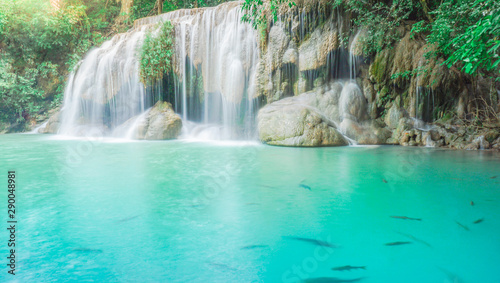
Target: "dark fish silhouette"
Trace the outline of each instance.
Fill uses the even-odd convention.
[[[471,206],[474,206],[474,202],[472,201],[470,202]]]
[[[274,186],[266,185],[264,184],[260,184],[261,187],[272,188],[277,188]]]
[[[337,271],[348,271],[358,269],[362,269],[366,270],[366,266],[353,266],[348,265],[344,266],[336,267],[332,268],[332,270]]]
[[[78,252],[95,253],[101,253],[104,252],[100,249],[83,248],[75,248],[72,250]]]
[[[470,229],[466,226],[462,224],[457,221],[455,221],[457,225],[458,225],[468,231],[470,231]]]
[[[440,271],[444,273],[448,278],[449,282],[458,283],[463,283],[464,281],[459,277],[455,274],[443,268],[439,267],[437,267]]]
[[[413,242],[405,241],[398,241],[396,242],[387,243],[384,245],[389,246],[394,246],[401,245],[410,244]]]
[[[118,221],[120,223],[129,221],[139,217],[141,215],[137,215],[133,216],[121,219]]]
[[[238,269],[232,267],[222,263],[220,263],[211,262],[208,264],[219,269],[222,269],[230,271],[238,271]]]
[[[312,278],[304,280],[301,282],[308,283],[339,283],[356,282],[360,281],[363,279],[362,277],[353,279],[343,279],[335,277],[318,277],[316,278]]]
[[[247,245],[249,246],[245,246],[241,248],[242,250],[249,249],[264,248],[270,247],[267,245]]]
[[[477,220],[472,223],[477,224],[483,222],[484,218],[481,218]]]
[[[282,238],[294,240],[301,241],[312,244],[320,246],[335,248],[337,247],[336,245],[323,241],[319,240],[306,238],[300,237],[285,236]]]
[[[299,187],[306,189],[311,191],[311,187],[307,185],[303,184],[299,184]]]
[[[409,238],[415,241],[423,244],[431,248],[433,247],[428,243],[418,238],[417,238],[410,234],[400,233],[402,232],[396,232],[399,234]]]
[[[381,180],[385,183],[388,183],[388,181],[384,179]]]
[[[420,221],[423,219],[419,218],[415,218],[404,216],[389,216],[392,218],[407,220],[413,220]]]
[[[493,176],[491,177],[489,178],[491,179],[495,179],[499,176]]]

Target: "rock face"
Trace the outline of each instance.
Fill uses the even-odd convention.
[[[135,139],[158,140],[174,139],[178,137],[181,132],[182,126],[182,120],[173,110],[171,104],[167,102],[157,102],[153,108],[141,115],[132,118],[120,126],[115,131],[115,135],[121,136],[125,135],[129,138]]]
[[[350,142],[364,144],[383,144],[390,136],[390,132],[381,125],[370,121],[366,121],[368,115],[365,99],[357,85],[350,82],[341,83],[337,82],[326,86],[318,87],[312,91],[293,97],[285,98],[267,105],[258,112],[258,127],[260,140],[268,144],[290,146],[335,146],[346,145]]]
[[[259,138],[264,142],[271,145],[292,146],[338,146],[347,145],[348,141],[337,131],[335,123],[326,117],[316,109],[304,103],[311,96],[306,93],[305,95],[296,97],[286,98],[266,106],[259,111],[258,118]]]

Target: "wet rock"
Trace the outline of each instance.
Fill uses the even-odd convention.
[[[51,116],[47,122],[46,126],[42,128],[39,129],[38,132],[44,134],[48,133],[49,134],[56,134],[58,131],[60,126],[60,122],[61,112],[57,112]]]
[[[341,95],[339,101],[339,111],[344,119],[346,118],[355,121],[362,121],[367,119],[367,107],[366,100],[362,93],[357,84],[352,83],[348,83],[342,90]]]
[[[271,62],[271,70],[274,70],[281,66],[286,49],[290,40],[289,36],[285,32],[281,25],[277,24],[272,27],[269,33],[269,39],[268,48],[266,56],[269,56],[268,62]],[[291,56],[293,54],[287,54]]]
[[[494,141],[491,144],[491,148],[496,150],[500,150],[500,137],[498,138]]]
[[[387,129],[378,126],[372,121],[368,121],[363,123],[359,123],[355,121],[348,119],[344,119],[339,127],[342,133],[356,141],[359,144],[365,145],[378,144],[385,144],[386,140],[391,136],[391,132]]]
[[[159,102],[150,110],[148,120],[149,120],[148,127],[144,139],[154,140],[158,140],[171,139],[177,138],[181,131],[182,126],[182,122],[180,117],[174,112],[170,103],[166,102]]]
[[[298,60],[298,54],[294,41],[290,42],[289,47],[286,51],[283,56],[283,64],[287,64],[289,63],[293,64],[297,64]]]
[[[430,136],[433,141],[437,141],[441,139],[442,136],[439,130],[433,129],[432,128],[429,132]]]
[[[499,130],[488,130],[484,135],[485,140],[491,143],[492,142],[500,136],[500,134]]]
[[[289,97],[265,106],[259,111],[258,120],[259,137],[262,142],[272,145],[291,146],[337,146],[348,145],[347,140],[337,131],[335,123],[326,117],[315,108],[308,105],[314,98],[314,93],[306,93],[296,97]]]
[[[159,102],[147,112],[142,115],[134,117],[130,119],[115,129],[114,134],[116,136],[126,136],[133,139],[160,140],[173,139],[178,137],[181,132],[182,126],[182,120],[173,110],[171,104],[167,102]]]
[[[399,125],[399,121],[403,118],[407,118],[409,116],[408,115],[404,108],[398,106],[397,103],[394,103],[387,113],[384,120],[388,127],[392,129],[396,129]]]
[[[327,61],[327,56],[330,52],[339,47],[338,37],[338,33],[336,29],[332,24],[328,24],[322,28],[318,28],[313,31],[308,39],[301,44],[299,50],[299,70],[301,71],[318,69],[321,66],[325,65]]]

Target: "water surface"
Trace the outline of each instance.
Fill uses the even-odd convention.
[[[218,144],[169,141],[124,142],[109,140],[61,140],[51,136],[17,134],[0,136],[0,170],[6,183],[8,170],[16,170],[18,183],[17,196],[17,276],[8,275],[4,262],[0,281],[35,282],[72,281],[121,282],[298,282],[302,279],[333,277],[344,280],[362,278],[359,282],[462,282],[500,282],[498,267],[500,263],[500,157],[495,153],[387,146],[322,148],[289,148],[233,143]],[[2,257],[6,263],[8,231],[1,229],[0,236]],[[366,266],[366,270],[334,271],[330,268],[347,265]],[[6,222],[7,185],[0,192]],[[407,216],[422,220],[397,219],[389,216]],[[393,242],[412,242],[404,245],[386,246]],[[481,217],[483,222],[474,224]]]

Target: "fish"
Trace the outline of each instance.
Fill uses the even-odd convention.
[[[261,187],[272,188],[276,188],[276,186],[264,185],[266,184],[260,184]]]
[[[347,266],[342,266],[331,268],[332,270],[337,271],[348,271],[358,269],[362,269],[366,270],[366,266],[355,266],[345,265]]]
[[[82,248],[75,248],[72,250],[78,252],[95,253],[100,253],[104,252],[100,249],[95,249],[80,247]]]
[[[382,182],[387,183],[388,183],[388,181],[384,179],[382,179]]]
[[[419,218],[415,218],[404,216],[389,216],[392,218],[407,220],[413,220],[420,221],[423,219]]]
[[[477,220],[472,223],[477,224],[483,222],[484,218],[481,218]]]
[[[455,221],[457,225],[458,225],[468,231],[470,231],[470,229],[466,226],[462,224],[457,221]]]
[[[470,203],[471,206],[474,206],[474,202],[472,200]]]
[[[311,187],[307,185],[303,184],[299,184],[299,187],[306,189],[311,191]]]
[[[209,265],[210,265],[219,269],[221,269],[229,271],[238,271],[238,269],[232,267],[222,263],[210,262],[209,261]]]
[[[433,247],[428,243],[422,240],[417,238],[410,234],[406,234],[401,232],[396,232],[399,234],[409,238],[415,241],[416,242],[418,242],[423,244],[431,248]]]
[[[493,176],[491,177],[489,178],[491,179],[495,179],[499,176]]]
[[[444,273],[448,278],[448,281],[445,282],[449,282],[456,283],[461,283],[466,282],[459,277],[455,274],[443,268],[439,267],[437,267],[440,271]]]
[[[124,218],[118,221],[120,223],[129,221],[139,217],[141,215],[134,215],[136,216],[132,216],[130,217]]]
[[[311,278],[303,280],[302,282],[307,283],[339,283],[356,282],[360,281],[364,278],[363,277],[352,279],[343,279],[335,277],[317,277],[315,278]]]
[[[294,240],[301,241],[316,245],[321,246],[334,248],[338,247],[336,245],[323,241],[314,239],[299,237],[287,236],[285,236],[282,238]]]
[[[396,242],[392,242],[384,244],[387,246],[394,246],[401,245],[410,244],[413,242],[405,241],[398,241]]]
[[[240,249],[244,250],[251,249],[262,248],[266,248],[270,246],[266,245],[247,245],[249,246],[245,246]]]

